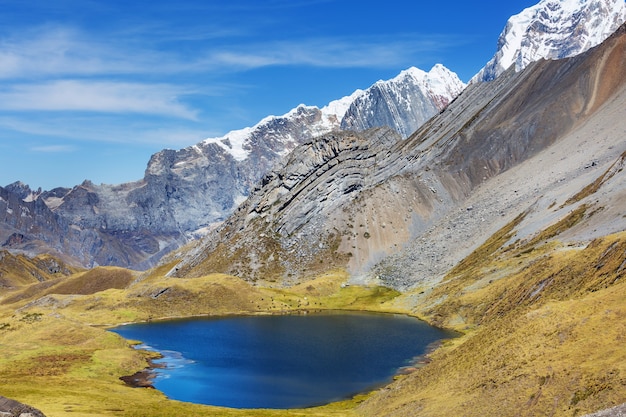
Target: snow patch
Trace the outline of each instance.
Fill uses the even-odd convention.
[[[247,197],[242,195],[236,195],[234,199],[234,206],[237,207],[247,200]]]
[[[339,122],[341,121],[351,104],[358,98],[365,94],[365,90],[357,89],[351,95],[343,97],[340,99],[332,101],[321,109],[322,113],[326,119],[335,116]]]
[[[248,158],[249,152],[244,147],[246,141],[254,130],[254,128],[259,126],[258,124],[254,127],[247,127],[243,129],[232,131],[221,137],[205,139],[202,143],[207,144],[213,143],[218,145],[231,155],[238,161],[242,161]],[[230,143],[230,147],[225,143],[224,142]]]

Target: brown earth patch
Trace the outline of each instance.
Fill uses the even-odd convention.
[[[96,268],[82,274],[71,277],[65,280],[61,283],[50,290],[47,294],[67,294],[88,295],[103,291],[110,289],[124,289],[133,281],[134,276],[131,271],[119,268]]]
[[[75,365],[87,362],[91,356],[85,353],[61,353],[57,354],[49,354],[14,362],[14,369],[10,370],[11,376],[22,375],[29,378],[58,376],[63,375],[68,372],[71,367]],[[0,379],[4,372],[0,371]]]

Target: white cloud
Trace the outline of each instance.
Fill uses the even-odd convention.
[[[153,85],[149,84],[97,81],[73,80],[62,80],[36,84],[21,84],[8,87],[0,90],[0,110],[19,111],[72,111],[153,114],[195,120],[197,116],[197,112],[183,104],[179,101],[178,97],[186,92],[180,88],[171,85],[157,84]]]
[[[23,78],[62,75],[68,74],[79,75],[134,73],[141,72],[142,68],[137,62],[129,59],[125,52],[105,43],[88,40],[88,36],[66,28],[46,27],[19,33],[19,37],[5,38],[0,44],[0,78]]]
[[[154,38],[137,42],[140,34],[131,34],[129,40],[120,35],[104,39],[91,38],[89,34],[65,27],[41,27],[25,33],[20,33],[20,37],[4,39],[0,42],[0,78],[9,79],[62,77],[66,78],[85,77],[105,77],[124,75],[154,75],[204,73],[208,71],[223,71],[244,70],[275,65],[305,65],[336,68],[365,67],[386,67],[402,65],[413,65],[418,55],[439,50],[453,44],[458,44],[459,39],[441,35],[423,35],[415,33],[401,35],[351,38],[347,37],[337,37],[299,38],[261,43],[250,42],[250,36],[239,36],[231,30],[215,28],[208,34],[196,35],[206,40],[214,36],[230,39],[229,46],[221,46],[209,41],[186,56],[181,55],[180,51],[160,49],[157,45],[160,35],[168,39],[173,34],[154,33]],[[185,39],[189,34],[180,32],[179,36]]]
[[[47,145],[43,146],[35,146],[30,149],[35,152],[48,153],[61,153],[72,152],[77,149],[73,146],[69,145]]]
[[[433,36],[405,35],[405,36],[351,39],[345,38],[321,38],[284,41],[232,47],[228,50],[212,51],[207,62],[211,62],[214,66],[235,67],[247,69],[276,65],[299,65],[332,68],[378,68],[415,64],[416,56],[439,51],[449,45],[453,45],[453,38],[445,36]]]
[[[103,116],[92,116],[88,115],[84,117],[68,116],[43,118],[15,117],[0,117],[0,129],[15,132],[11,134],[0,134],[0,145],[12,143],[23,134],[29,137],[40,137],[49,140],[71,140],[77,143],[84,142],[91,142],[145,145],[158,148],[165,147],[184,147],[199,142],[209,135],[218,136],[218,132],[213,132],[198,128],[182,126],[177,123],[170,125],[164,125],[160,122],[161,127],[155,128],[153,123],[149,120],[141,122],[130,122],[124,117],[119,117],[115,115]],[[40,145],[29,148],[33,151],[44,152],[60,152],[73,150],[70,145]]]

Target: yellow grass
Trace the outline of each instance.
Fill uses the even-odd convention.
[[[453,287],[457,292],[422,313],[446,324],[460,314],[464,324],[455,323],[467,334],[432,354],[432,363],[373,396],[357,410],[364,415],[387,416],[435,416],[452,415],[475,416],[578,416],[626,402],[626,255],[626,232],[595,241],[583,250],[551,246],[540,257],[523,262],[523,268],[518,266],[519,259],[513,252],[509,258],[493,259],[492,264],[504,267],[507,261],[514,264],[504,278],[498,269],[485,265],[482,285],[476,286],[464,279]]]

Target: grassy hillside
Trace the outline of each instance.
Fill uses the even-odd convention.
[[[618,234],[595,240],[584,247],[567,247],[554,242],[534,240],[502,248],[489,241],[457,267],[442,284],[427,294],[421,294],[415,311],[432,322],[461,330],[466,334],[435,352],[430,365],[406,377],[374,395],[358,409],[363,415],[390,416],[414,416],[419,409],[419,416],[461,415],[466,416],[496,415],[501,416],[577,416],[626,402],[626,279],[626,231]],[[500,237],[509,235],[510,225],[501,231]],[[416,295],[407,293],[405,300]]]
[[[65,277],[77,272],[78,270],[51,256],[45,255],[40,255],[32,258],[22,255],[14,255],[5,250],[0,250],[0,288],[8,289],[20,287],[31,283],[48,281],[62,277]]]
[[[57,274],[35,280],[13,281],[13,288],[0,294],[0,394],[34,406],[49,416],[248,416],[250,411],[219,408],[172,401],[156,390],[131,388],[119,379],[145,369],[152,354],[132,349],[131,343],[105,329],[120,323],[202,315],[277,314],[316,309],[339,309],[402,312],[422,317],[433,324],[461,331],[462,337],[449,341],[430,355],[429,363],[380,390],[343,402],[302,410],[254,410],[255,416],[486,416],[578,416],[626,402],[626,261],[626,231],[582,243],[562,244],[558,238],[597,215],[598,210],[582,201],[573,203],[566,214],[523,240],[515,237],[529,215],[524,212],[493,235],[455,267],[436,285],[403,293],[381,287],[344,286],[349,274],[342,270],[333,270],[290,288],[271,283],[251,283],[230,275],[214,274],[196,278],[169,278],[164,276],[174,265],[164,265],[145,274],[107,266],[66,276]],[[3,269],[14,276],[25,276],[23,270],[34,262],[24,259],[16,263],[3,263]]]

